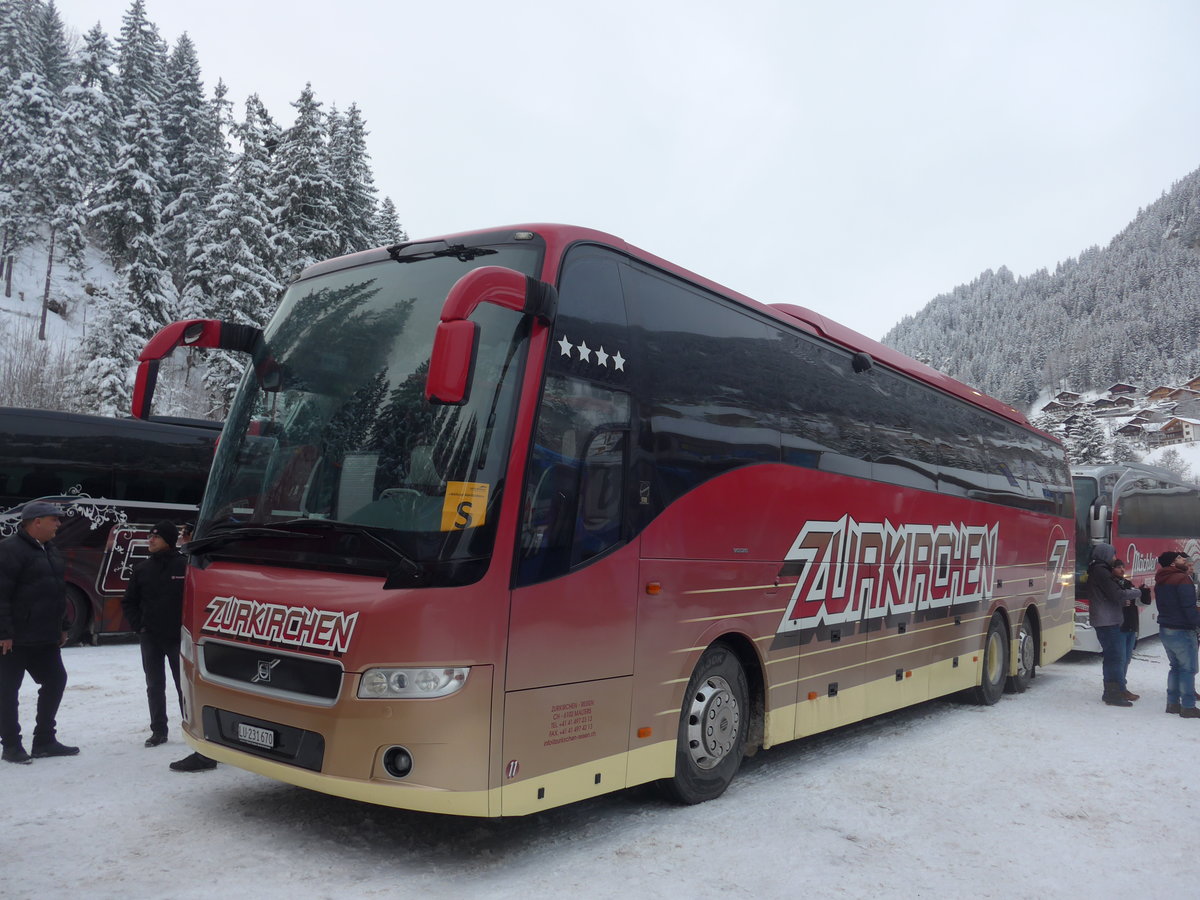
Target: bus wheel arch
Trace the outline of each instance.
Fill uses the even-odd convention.
[[[708,646],[699,658],[683,695],[677,736],[675,773],[673,777],[660,780],[657,785],[669,799],[689,805],[714,799],[724,792],[738,770],[746,750],[753,706],[751,690],[746,668],[732,641],[721,639]]]
[[[979,684],[971,691],[971,698],[977,705],[994,705],[1003,693],[1009,670],[1010,626],[1003,609],[999,609],[994,612],[989,621],[982,648],[982,664]]]
[[[73,645],[81,642],[84,636],[88,634],[93,619],[91,602],[86,592],[74,584],[68,583],[66,587],[66,602],[71,618],[70,624],[67,631],[67,645]]]
[[[1012,663],[1013,673],[1006,678],[1005,691],[1009,693],[1022,693],[1027,690],[1031,682],[1036,676],[1036,669],[1039,662],[1040,635],[1041,631],[1035,606],[1026,609],[1017,628],[1016,639],[1016,653]]]
[[[736,655],[745,675],[749,692],[749,719],[744,751],[745,757],[753,756],[763,745],[765,733],[765,706],[766,702],[765,675],[762,662],[757,653],[753,642],[742,633],[729,633],[722,636],[720,641],[731,649]]]

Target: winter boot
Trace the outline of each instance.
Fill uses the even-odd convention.
[[[29,753],[25,750],[22,744],[17,744],[12,746],[4,748],[2,752],[2,759],[6,762],[21,764],[29,764],[33,761]]]
[[[32,758],[38,758],[68,756],[78,755],[79,751],[79,747],[75,746],[68,746],[61,743],[54,739],[41,743],[34,743],[32,746]]]
[[[1179,714],[1183,718],[1200,718],[1200,708],[1194,707],[1182,707]]]
[[[1132,707],[1132,702],[1124,697],[1124,691],[1118,682],[1105,682],[1102,700],[1107,705],[1123,707]]]
[[[183,772],[195,772],[211,770],[216,768],[217,764],[214,760],[208,758],[199,753],[192,753],[192,754],[180,760],[170,763],[169,767],[171,770]]]
[[[1181,711],[1181,707],[1180,703],[1177,702],[1173,703],[1168,703],[1164,711],[1168,714],[1173,714],[1178,715]]]

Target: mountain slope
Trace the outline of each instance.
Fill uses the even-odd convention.
[[[933,299],[923,310],[902,320],[885,335],[882,341],[1018,407],[1028,408],[1042,391],[1101,389],[1120,379],[1140,384],[1177,383],[1200,373],[1200,200],[1200,169],[1185,177],[1144,210],[1104,248],[1093,247],[1047,271],[1016,279],[1008,269],[988,270],[972,282]]]

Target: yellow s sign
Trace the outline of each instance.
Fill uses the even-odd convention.
[[[447,483],[445,499],[443,505],[440,530],[444,531],[461,530],[481,526],[485,523],[489,486],[485,483],[451,481]]]

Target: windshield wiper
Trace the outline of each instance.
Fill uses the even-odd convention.
[[[311,527],[360,534],[386,550],[398,561],[398,565],[389,570],[384,588],[391,589],[419,586],[427,582],[428,574],[427,568],[389,541],[383,538],[367,527],[358,524],[315,518],[302,517],[285,521],[279,524],[289,526]]]
[[[455,257],[464,263],[470,261],[480,256],[498,253],[496,249],[481,247],[473,247],[462,244],[447,244],[444,240],[410,244],[396,244],[386,249],[393,260],[399,263],[406,263],[440,257]]]
[[[288,530],[257,526],[235,526],[222,529],[218,534],[192,540],[183,548],[190,555],[200,554],[215,548],[244,540],[297,537],[307,539],[320,537],[314,534],[309,534]]]

